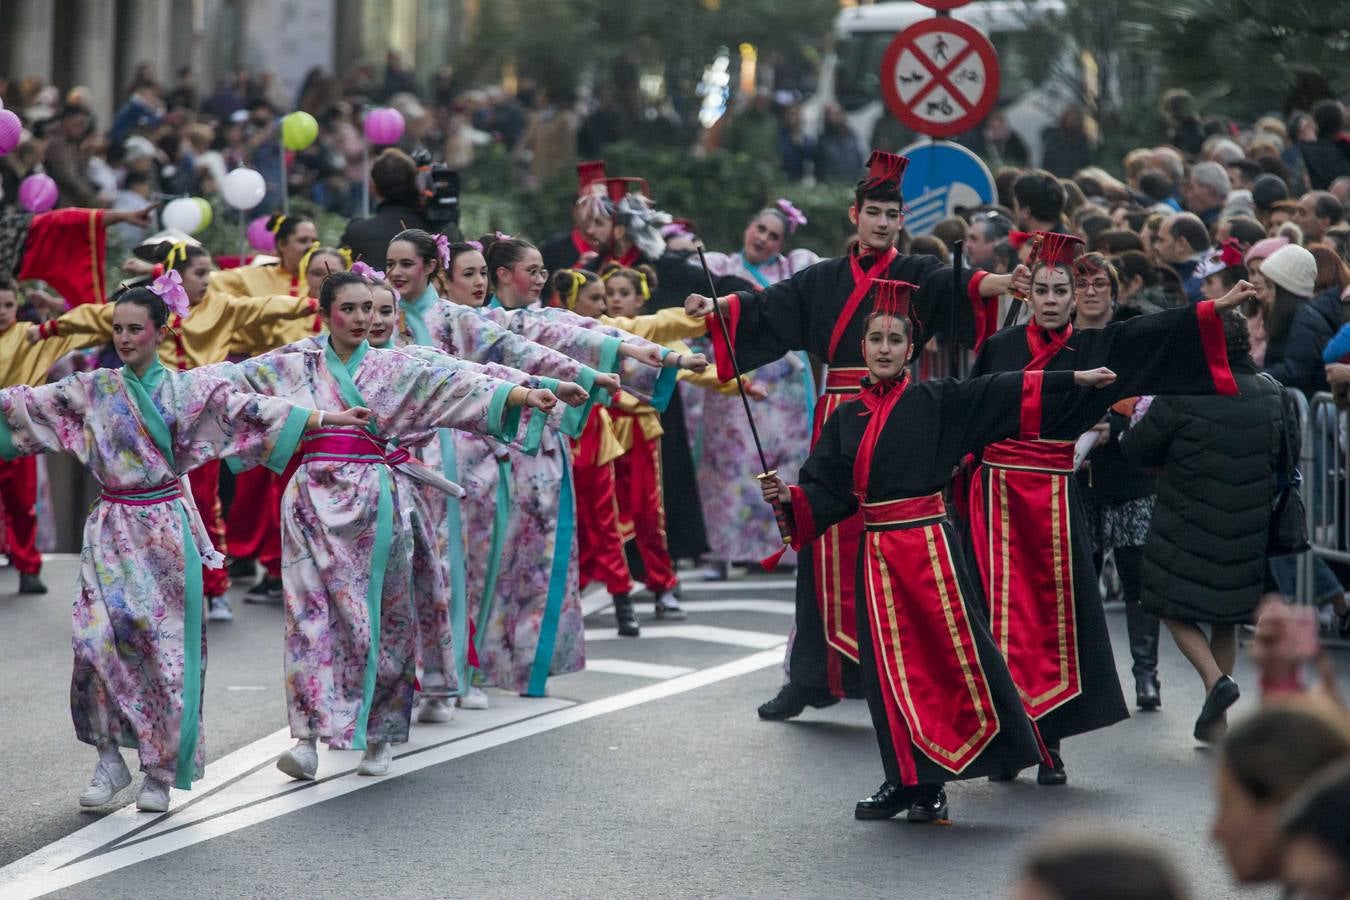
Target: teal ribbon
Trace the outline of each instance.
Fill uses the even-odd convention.
[[[678,378],[679,368],[674,366],[662,366],[652,393],[650,405],[659,412],[664,412],[673,398]],[[662,347],[662,356],[663,360],[674,351]]]
[[[542,410],[531,410],[529,425],[522,446],[523,451],[531,456],[537,455],[547,423],[547,416]],[[560,381],[553,378],[538,376],[539,387],[556,393]]]
[[[393,504],[389,467],[381,464],[378,468],[379,486],[376,516],[376,529],[366,601],[369,624],[369,642],[363,683],[362,702],[358,713],[352,747],[359,750],[366,750],[368,721],[377,679],[379,647],[381,631],[380,618],[387,565],[393,542]],[[342,399],[351,406],[365,406],[353,377],[370,346],[363,340],[345,363],[337,355],[330,342],[325,346],[324,357],[327,368],[337,382]],[[375,432],[374,421],[367,425],[367,431]]]
[[[816,402],[816,390],[813,378],[809,354],[805,351],[794,351],[797,356],[803,364],[801,377],[805,391],[806,415],[808,422],[813,422]],[[775,283],[770,279],[754,264],[749,261],[742,252],[738,255],[743,268],[765,289]]]
[[[526,696],[544,696],[550,671],[567,583],[567,576],[575,527],[575,501],[572,478],[570,454],[567,450],[565,442],[559,442],[562,470],[557,526],[555,530],[554,546],[546,604],[541,623],[538,642],[526,692]]]
[[[0,460],[9,461],[16,459],[21,455],[13,442],[12,433],[4,415],[0,413]]]
[[[467,589],[461,503],[458,497],[446,495],[446,514],[448,537],[447,555],[450,583],[450,616],[452,635],[452,649],[460,696],[467,692],[467,622],[468,616]],[[426,314],[441,301],[433,287],[429,285],[415,300],[401,302],[405,315],[404,319],[416,343],[423,346],[436,347],[425,319]],[[451,429],[437,429],[442,475],[449,481],[458,482],[457,452]]]
[[[493,528],[484,583],[485,587],[476,622],[476,648],[481,656],[484,637],[487,630],[500,569],[505,538],[509,524],[509,516],[511,493],[510,488],[512,473],[510,458],[497,458],[498,477],[496,490]]]
[[[185,503],[180,500],[178,504],[181,540],[184,550],[184,642],[183,711],[180,721],[174,787],[190,791],[195,773],[195,752],[198,741],[202,682],[201,662],[203,585],[202,560],[190,524]],[[167,372],[156,357],[141,377],[128,366],[122,366],[123,382],[129,395],[136,405],[143,426],[170,469],[176,473],[171,430],[151,397],[165,380]]]
[[[485,303],[485,308],[500,309],[506,308],[505,307],[494,293],[490,295]]]

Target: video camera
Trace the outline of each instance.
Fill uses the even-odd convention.
[[[459,200],[460,182],[458,173],[443,163],[433,163],[429,152],[423,149],[415,152],[412,157],[417,166],[416,184],[420,200],[420,211],[434,231],[441,231],[451,225],[458,226],[460,214]]]

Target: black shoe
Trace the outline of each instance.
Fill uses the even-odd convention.
[[[1195,724],[1193,734],[1197,740],[1207,742],[1212,739],[1211,733],[1214,727],[1223,717],[1225,711],[1239,699],[1240,693],[1239,687],[1231,677],[1223,674],[1209,691]]]
[[[264,575],[255,585],[246,592],[243,600],[247,603],[259,603],[282,598],[283,589],[282,578]]]
[[[1338,637],[1342,639],[1350,639],[1350,608],[1344,613],[1335,613],[1335,627]]]
[[[44,594],[48,593],[48,589],[37,573],[20,573],[19,582],[19,593],[24,594]]]
[[[948,802],[943,785],[921,785],[917,790],[917,795],[909,807],[907,817],[908,822],[922,824],[940,821],[947,818],[949,810]]]
[[[815,708],[823,708],[831,706],[839,702],[828,690],[814,691],[798,687],[790,683],[783,686],[778,695],[758,708],[758,715],[762,720],[779,721],[789,719],[801,714],[808,705]]]
[[[996,783],[1000,783],[1011,782],[1017,779],[1020,770],[1015,768],[1009,768],[993,773],[988,776],[988,781]]]
[[[1062,785],[1067,782],[1067,776],[1062,758],[1057,750],[1048,750],[1053,766],[1046,766],[1043,762],[1038,766],[1037,783],[1044,786],[1053,786]]]
[[[1160,709],[1161,705],[1160,685],[1156,676],[1144,676],[1136,678],[1136,705],[1140,710],[1153,711]]]
[[[856,803],[855,810],[855,818],[861,820],[883,820],[892,818],[909,808],[914,799],[915,789],[886,782],[872,795]]]
[[[619,636],[640,637],[640,627],[629,594],[614,595],[613,601]]]
[[[254,559],[241,558],[239,559],[232,559],[228,567],[228,575],[232,578],[248,578],[255,577],[257,571]]]

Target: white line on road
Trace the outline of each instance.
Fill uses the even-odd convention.
[[[620,659],[587,657],[585,671],[664,680],[689,674],[695,670],[688,667],[656,664]]]
[[[238,692],[246,692],[265,691],[270,689],[266,686],[254,685],[231,685],[227,687],[227,691]]]
[[[777,590],[790,590],[795,589],[796,580],[790,579],[737,579],[715,582],[681,582],[681,593],[700,592],[762,591]]]
[[[156,819],[127,807],[0,870],[0,896],[21,900],[66,888],[148,860],[435,765],[603,715],[666,698],[780,664],[782,651],[775,649],[755,653],[733,661],[595,701],[569,706],[420,750],[401,747],[390,775],[383,778],[363,778],[350,772],[316,782],[296,785],[267,767],[263,770],[281,792],[198,822],[81,859],[126,838],[147,825],[173,818],[173,811]],[[218,788],[269,760],[292,742],[284,729],[212,765],[211,787]],[[348,753],[351,762],[356,763],[356,753]],[[197,789],[209,788],[207,779]]]
[[[686,624],[688,625],[649,626],[643,632],[642,640],[657,638],[685,639],[760,649],[766,649],[784,644],[787,638],[783,635],[714,626]],[[618,636],[617,629],[586,629],[586,641],[632,640],[632,638]]]

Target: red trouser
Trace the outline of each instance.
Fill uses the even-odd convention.
[[[678,584],[667,543],[661,480],[660,439],[649,440],[643,436],[639,422],[634,424],[631,450],[614,462],[617,496],[622,530],[634,535],[645,572],[645,586],[654,592],[673,590]]]
[[[213,545],[222,553],[227,553],[226,531],[219,494],[220,461],[214,460],[188,472],[188,477],[194,501]],[[213,569],[203,566],[203,595],[208,598],[222,596],[228,592],[230,585],[228,575],[224,568]]]
[[[4,548],[15,569],[22,574],[37,574],[41,568],[41,557],[36,548],[36,519],[37,473],[35,456],[25,456],[9,462],[0,462],[0,497],[3,501]]]
[[[269,576],[280,577],[281,568],[280,513],[281,498],[285,484],[282,477],[262,467],[256,467],[236,475],[234,497],[226,523],[230,555],[237,559],[257,558]]]
[[[615,483],[614,462],[599,466],[578,460],[574,461],[574,479],[577,510],[577,531],[580,583],[583,588],[592,581],[602,582],[611,596],[631,592],[633,584],[623,550],[623,541],[619,533]]]

